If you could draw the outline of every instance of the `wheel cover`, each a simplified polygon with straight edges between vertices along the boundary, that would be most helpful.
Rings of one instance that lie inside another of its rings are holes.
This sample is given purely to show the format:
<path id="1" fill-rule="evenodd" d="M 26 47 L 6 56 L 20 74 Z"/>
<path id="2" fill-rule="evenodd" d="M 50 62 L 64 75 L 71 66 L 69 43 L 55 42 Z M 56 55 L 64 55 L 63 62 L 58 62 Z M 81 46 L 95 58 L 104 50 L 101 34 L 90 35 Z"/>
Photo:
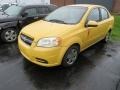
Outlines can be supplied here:
<path id="1" fill-rule="evenodd" d="M 6 41 L 10 42 L 15 41 L 17 37 L 17 33 L 13 30 L 9 30 L 5 32 L 5 37 Z"/>
<path id="2" fill-rule="evenodd" d="M 78 51 L 75 49 L 71 49 L 71 50 L 68 54 L 66 59 L 67 63 L 67 64 L 71 65 L 74 64 L 74 63 L 76 60 L 78 56 Z"/>

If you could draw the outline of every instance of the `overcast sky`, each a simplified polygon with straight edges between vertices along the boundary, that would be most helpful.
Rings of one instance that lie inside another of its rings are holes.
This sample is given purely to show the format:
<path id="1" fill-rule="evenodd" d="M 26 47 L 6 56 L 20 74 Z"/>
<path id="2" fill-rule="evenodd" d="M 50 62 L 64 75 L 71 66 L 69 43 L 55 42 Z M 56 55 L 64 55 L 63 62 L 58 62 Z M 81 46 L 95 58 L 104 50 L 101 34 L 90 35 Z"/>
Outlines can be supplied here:
<path id="1" fill-rule="evenodd" d="M 33 4 L 34 2 L 34 4 L 47 3 L 49 4 L 50 2 L 50 0 L 17 0 L 18 1 L 21 3 Z M 7 3 L 11 3 L 9 2 L 14 3 L 16 0 L 0 0 L 0 4 Z"/>

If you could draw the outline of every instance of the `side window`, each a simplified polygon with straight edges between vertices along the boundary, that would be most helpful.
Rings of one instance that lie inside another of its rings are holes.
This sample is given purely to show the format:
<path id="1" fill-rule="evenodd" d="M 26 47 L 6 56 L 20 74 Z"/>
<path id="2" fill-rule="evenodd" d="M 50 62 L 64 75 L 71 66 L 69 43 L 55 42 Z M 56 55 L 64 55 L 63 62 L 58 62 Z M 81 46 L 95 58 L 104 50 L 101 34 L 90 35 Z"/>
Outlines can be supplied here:
<path id="1" fill-rule="evenodd" d="M 108 19 L 109 17 L 107 10 L 103 8 L 100 8 L 101 13 L 102 17 L 102 20 Z"/>
<path id="2" fill-rule="evenodd" d="M 49 7 L 42 7 L 38 8 L 38 13 L 41 14 L 48 14 L 50 12 L 48 8 Z"/>
<path id="3" fill-rule="evenodd" d="M 31 9 L 27 9 L 23 12 L 26 13 L 29 15 L 27 16 L 33 16 L 37 15 L 37 11 L 36 8 L 29 8 Z"/>
<path id="4" fill-rule="evenodd" d="M 99 10 L 100 9 L 96 8 L 92 10 L 88 17 L 88 20 L 98 21 L 96 22 L 100 21 L 100 15 Z"/>

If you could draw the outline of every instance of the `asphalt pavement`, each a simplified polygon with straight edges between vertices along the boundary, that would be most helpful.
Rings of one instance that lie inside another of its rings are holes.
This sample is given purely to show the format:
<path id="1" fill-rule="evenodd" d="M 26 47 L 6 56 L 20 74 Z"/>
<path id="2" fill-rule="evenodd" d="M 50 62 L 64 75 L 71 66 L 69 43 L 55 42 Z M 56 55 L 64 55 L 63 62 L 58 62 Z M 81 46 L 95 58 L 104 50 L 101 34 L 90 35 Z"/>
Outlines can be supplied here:
<path id="1" fill-rule="evenodd" d="M 38 66 L 26 61 L 20 53 L 16 43 L 12 44 L 5 44 L 1 43 L 0 46 L 0 90 L 120 90 L 120 42 L 110 42 L 106 44 L 100 43 L 99 43 L 86 50 L 79 55 L 78 62 L 72 67 L 66 68 L 60 67 L 62 66 L 50 68 L 46 68 Z"/>

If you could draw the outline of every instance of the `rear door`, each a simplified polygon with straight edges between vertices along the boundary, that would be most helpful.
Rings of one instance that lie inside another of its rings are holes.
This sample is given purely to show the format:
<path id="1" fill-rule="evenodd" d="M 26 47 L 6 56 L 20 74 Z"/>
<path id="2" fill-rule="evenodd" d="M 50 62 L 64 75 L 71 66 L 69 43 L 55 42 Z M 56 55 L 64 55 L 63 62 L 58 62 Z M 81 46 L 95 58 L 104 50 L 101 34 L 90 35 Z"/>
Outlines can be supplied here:
<path id="1" fill-rule="evenodd" d="M 23 11 L 23 15 L 25 13 L 27 13 L 27 16 L 23 17 L 23 26 L 27 25 L 35 21 L 36 21 L 37 17 L 37 13 L 38 15 L 36 7 L 32 7 L 34 8 L 28 8 Z"/>
<path id="2" fill-rule="evenodd" d="M 111 22 L 110 16 L 107 10 L 108 9 L 106 9 L 102 7 L 100 8 L 101 18 L 101 22 L 100 23 L 102 27 L 101 28 L 101 37 L 103 37 L 104 38 L 110 28 Z"/>

